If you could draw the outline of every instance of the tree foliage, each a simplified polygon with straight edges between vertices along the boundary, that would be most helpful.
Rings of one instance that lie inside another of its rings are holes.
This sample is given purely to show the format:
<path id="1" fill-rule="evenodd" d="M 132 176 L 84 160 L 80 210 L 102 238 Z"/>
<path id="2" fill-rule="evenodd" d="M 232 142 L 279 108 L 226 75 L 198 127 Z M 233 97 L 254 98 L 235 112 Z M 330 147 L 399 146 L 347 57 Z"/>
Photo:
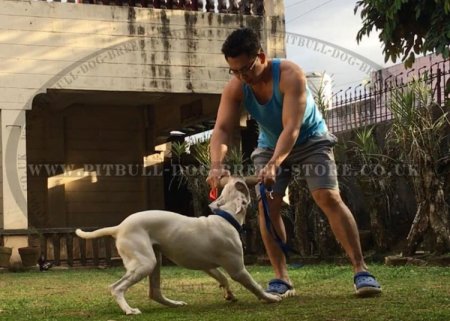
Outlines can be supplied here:
<path id="1" fill-rule="evenodd" d="M 425 54 L 429 52 L 434 52 L 440 54 L 445 58 L 449 57 L 450 35 L 450 0 L 395 0 L 391 1 L 375 0 L 358 0 L 354 9 L 355 15 L 360 8 L 360 14 L 364 24 L 357 34 L 357 41 L 360 42 L 364 36 L 368 36 L 374 28 L 380 30 L 379 38 L 383 45 L 383 53 L 385 57 L 385 63 L 389 60 L 395 62 L 399 57 L 404 62 L 406 67 L 410 67 L 413 63 L 417 54 Z"/>

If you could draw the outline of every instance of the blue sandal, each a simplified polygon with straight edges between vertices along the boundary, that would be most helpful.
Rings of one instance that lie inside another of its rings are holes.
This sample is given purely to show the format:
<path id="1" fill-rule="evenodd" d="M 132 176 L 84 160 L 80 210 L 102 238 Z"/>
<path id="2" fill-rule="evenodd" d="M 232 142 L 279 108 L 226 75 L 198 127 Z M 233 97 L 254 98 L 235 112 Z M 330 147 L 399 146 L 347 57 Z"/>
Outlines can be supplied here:
<path id="1" fill-rule="evenodd" d="M 295 290 L 292 285 L 291 285 L 283 280 L 279 279 L 273 279 L 268 283 L 268 287 L 265 291 L 265 292 L 279 295 L 283 297 L 287 297 L 294 296 L 295 294 Z"/>
<path id="2" fill-rule="evenodd" d="M 359 272 L 354 275 L 354 285 L 357 296 L 363 297 L 376 295 L 381 293 L 382 289 L 380 285 L 373 275 L 366 271 L 362 271 L 364 272 Z"/>

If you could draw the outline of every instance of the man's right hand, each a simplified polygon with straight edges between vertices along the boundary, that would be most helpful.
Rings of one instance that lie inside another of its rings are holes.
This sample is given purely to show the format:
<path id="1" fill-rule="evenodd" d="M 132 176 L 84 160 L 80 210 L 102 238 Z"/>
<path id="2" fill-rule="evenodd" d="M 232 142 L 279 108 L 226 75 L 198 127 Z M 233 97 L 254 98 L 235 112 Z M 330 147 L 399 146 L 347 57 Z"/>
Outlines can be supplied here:
<path id="1" fill-rule="evenodd" d="M 277 167 L 274 163 L 270 162 L 260 170 L 258 174 L 258 177 L 261 183 L 263 183 L 266 187 L 270 187 L 274 185 L 276 179 Z"/>
<path id="2" fill-rule="evenodd" d="M 220 185 L 220 179 L 223 177 L 229 176 L 231 175 L 229 170 L 223 169 L 211 169 L 206 180 L 211 189 L 216 188 L 218 188 Z"/>

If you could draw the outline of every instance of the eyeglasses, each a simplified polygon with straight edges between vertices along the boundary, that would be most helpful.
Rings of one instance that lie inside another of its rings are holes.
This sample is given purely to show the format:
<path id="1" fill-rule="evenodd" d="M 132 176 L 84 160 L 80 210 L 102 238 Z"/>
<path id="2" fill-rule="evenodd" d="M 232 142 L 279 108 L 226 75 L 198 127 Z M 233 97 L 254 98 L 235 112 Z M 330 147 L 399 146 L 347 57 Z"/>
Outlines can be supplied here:
<path id="1" fill-rule="evenodd" d="M 238 70 L 229 69 L 229 74 L 237 76 L 241 75 L 245 75 L 254 69 L 256 62 L 258 58 L 258 56 L 256 56 L 253 62 L 249 65 Z"/>

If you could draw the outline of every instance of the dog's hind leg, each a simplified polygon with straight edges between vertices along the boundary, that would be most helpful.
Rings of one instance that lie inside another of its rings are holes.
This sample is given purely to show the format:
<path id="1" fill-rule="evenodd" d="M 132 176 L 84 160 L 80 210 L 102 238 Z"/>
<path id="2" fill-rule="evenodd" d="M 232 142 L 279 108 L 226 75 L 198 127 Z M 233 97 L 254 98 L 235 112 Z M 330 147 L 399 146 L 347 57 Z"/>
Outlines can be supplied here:
<path id="1" fill-rule="evenodd" d="M 160 271 L 161 265 L 161 253 L 157 245 L 154 248 L 156 259 L 156 264 L 149 278 L 149 297 L 155 301 L 161 304 L 172 307 L 177 307 L 182 306 L 188 303 L 181 301 L 177 301 L 169 299 L 164 296 L 161 291 Z"/>
<path id="2" fill-rule="evenodd" d="M 119 280 L 111 285 L 110 286 L 111 293 L 120 307 L 127 315 L 134 314 L 141 314 L 140 310 L 136 308 L 131 308 L 128 304 L 124 296 L 126 292 L 130 287 L 138 282 L 151 273 L 156 264 L 156 258 L 150 243 L 134 240 L 121 240 L 116 242 L 116 246 L 123 261 L 126 272 L 124 276 Z"/>
<path id="3" fill-rule="evenodd" d="M 211 269 L 209 270 L 205 270 L 206 273 L 218 281 L 220 286 L 224 291 L 224 297 L 226 300 L 233 301 L 237 301 L 236 297 L 235 297 L 230 288 L 229 283 L 227 278 L 220 270 L 216 269 Z"/>

